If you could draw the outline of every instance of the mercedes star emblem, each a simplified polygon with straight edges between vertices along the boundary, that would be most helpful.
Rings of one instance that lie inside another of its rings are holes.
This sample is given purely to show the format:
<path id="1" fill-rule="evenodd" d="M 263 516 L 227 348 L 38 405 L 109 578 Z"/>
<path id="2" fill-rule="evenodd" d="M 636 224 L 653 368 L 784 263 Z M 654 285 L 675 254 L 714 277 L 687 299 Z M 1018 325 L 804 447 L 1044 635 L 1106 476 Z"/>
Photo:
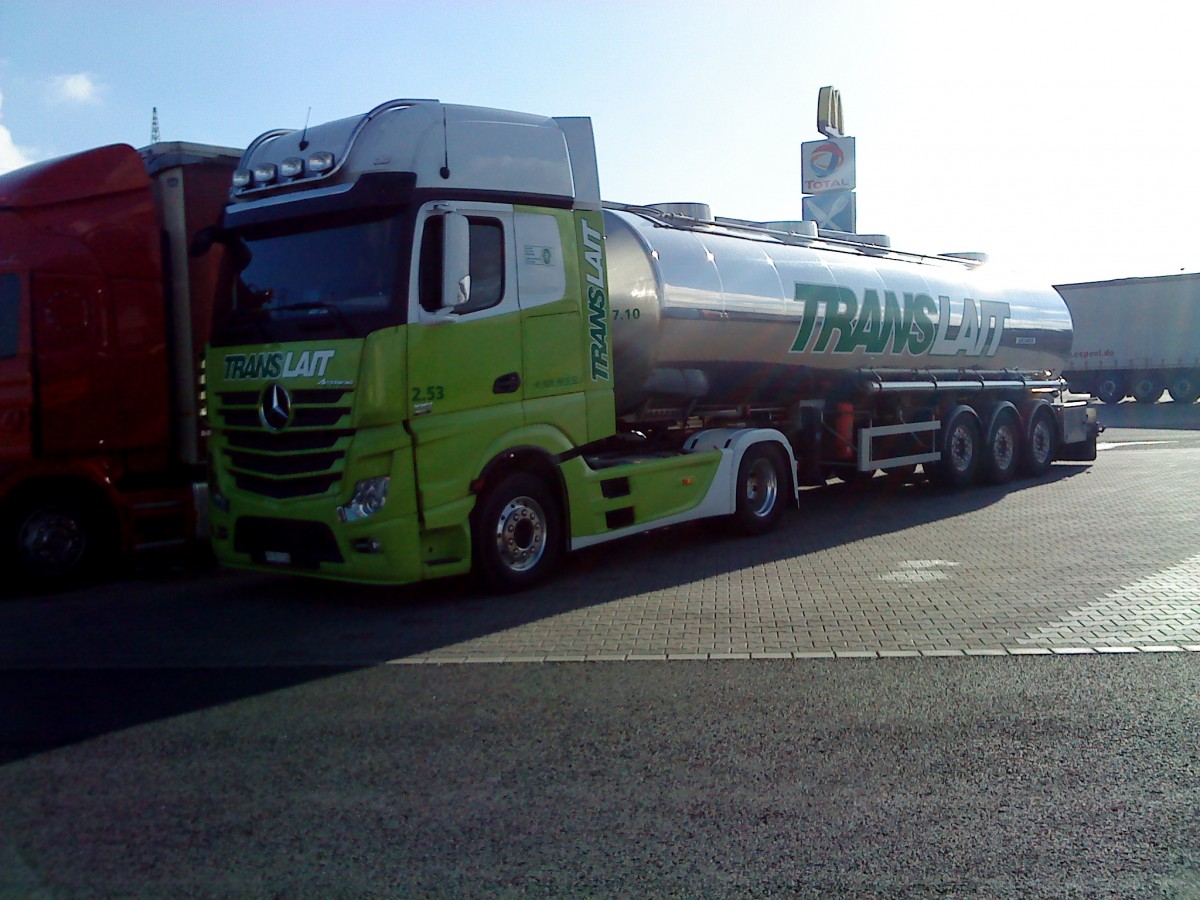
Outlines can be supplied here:
<path id="1" fill-rule="evenodd" d="M 270 384 L 263 391 L 260 409 L 260 417 L 266 428 L 272 431 L 281 431 L 290 423 L 292 416 L 292 403 L 291 398 L 286 389 L 281 384 Z"/>

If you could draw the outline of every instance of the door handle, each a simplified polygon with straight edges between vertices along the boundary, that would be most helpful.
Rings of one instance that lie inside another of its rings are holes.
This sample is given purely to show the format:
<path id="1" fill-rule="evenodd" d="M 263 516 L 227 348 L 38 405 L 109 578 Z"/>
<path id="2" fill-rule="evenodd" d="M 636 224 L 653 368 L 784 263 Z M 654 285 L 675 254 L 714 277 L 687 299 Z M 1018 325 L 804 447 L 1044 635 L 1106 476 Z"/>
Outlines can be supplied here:
<path id="1" fill-rule="evenodd" d="M 519 390 L 521 383 L 520 373 L 512 372 L 501 376 L 496 379 L 493 385 L 493 394 L 503 394 L 514 393 Z"/>

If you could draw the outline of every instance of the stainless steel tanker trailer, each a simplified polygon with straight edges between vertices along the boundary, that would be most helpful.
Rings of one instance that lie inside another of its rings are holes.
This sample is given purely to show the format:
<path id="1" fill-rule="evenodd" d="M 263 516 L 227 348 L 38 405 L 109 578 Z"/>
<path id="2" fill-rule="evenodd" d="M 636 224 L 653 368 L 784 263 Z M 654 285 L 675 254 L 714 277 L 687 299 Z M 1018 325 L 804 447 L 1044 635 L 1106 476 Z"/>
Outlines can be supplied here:
<path id="1" fill-rule="evenodd" d="M 617 413 L 630 425 L 656 419 L 680 422 L 685 415 L 707 420 L 766 421 L 790 434 L 809 483 L 831 475 L 857 479 L 883 469 L 907 476 L 920 463 L 940 481 L 962 485 L 978 474 L 990 481 L 1004 481 L 1020 470 L 1039 475 L 1056 458 L 1095 459 L 1096 410 L 1062 400 L 1062 369 L 1070 353 L 1073 323 L 1063 300 L 1052 288 L 1017 284 L 985 263 L 981 254 L 931 256 L 892 251 L 883 235 L 821 237 L 810 222 L 755 223 L 712 217 L 705 204 L 666 204 L 653 207 L 610 206 L 605 210 Z"/>
<path id="2" fill-rule="evenodd" d="M 1010 283 L 979 259 L 895 252 L 881 236 L 819 234 L 811 222 L 749 222 L 715 217 L 700 203 L 639 207 L 602 203 L 591 122 L 400 99 L 359 116 L 309 128 L 267 132 L 247 148 L 215 239 L 231 248 L 230 303 L 218 312 L 208 363 L 213 546 L 225 564 L 389 584 L 479 570 L 500 588 L 522 587 L 542 577 L 560 553 L 693 519 L 724 516 L 750 534 L 769 529 L 803 484 L 925 471 L 945 486 L 1042 474 L 1055 459 L 1095 458 L 1096 408 L 1063 402 L 1062 368 L 1071 348 L 1071 316 L 1054 290 Z"/>
<path id="3" fill-rule="evenodd" d="M 1200 397 L 1200 273 L 1183 274 L 1056 285 L 1071 312 L 1076 334 L 1065 373 L 1073 390 L 1094 396 L 1107 403 L 1116 403 L 1131 395 L 1139 403 L 1157 403 L 1165 389 L 1176 403 L 1192 404 Z"/>

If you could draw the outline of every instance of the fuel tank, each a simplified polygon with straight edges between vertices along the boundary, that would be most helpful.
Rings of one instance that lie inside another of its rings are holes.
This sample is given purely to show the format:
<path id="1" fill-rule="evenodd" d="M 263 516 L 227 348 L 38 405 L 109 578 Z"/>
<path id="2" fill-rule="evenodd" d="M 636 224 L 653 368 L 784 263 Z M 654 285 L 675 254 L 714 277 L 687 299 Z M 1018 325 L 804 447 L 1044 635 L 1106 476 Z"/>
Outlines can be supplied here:
<path id="1" fill-rule="evenodd" d="M 1066 305 L 1052 287 L 1023 285 L 975 259 L 901 253 L 880 245 L 791 233 L 783 222 L 773 227 L 663 213 L 652 208 L 605 209 L 616 399 L 621 415 L 668 395 L 703 406 L 752 403 L 773 404 L 826 395 L 831 384 L 849 384 L 858 373 L 1004 372 L 1047 377 L 1060 373 L 1070 355 L 1073 325 Z"/>

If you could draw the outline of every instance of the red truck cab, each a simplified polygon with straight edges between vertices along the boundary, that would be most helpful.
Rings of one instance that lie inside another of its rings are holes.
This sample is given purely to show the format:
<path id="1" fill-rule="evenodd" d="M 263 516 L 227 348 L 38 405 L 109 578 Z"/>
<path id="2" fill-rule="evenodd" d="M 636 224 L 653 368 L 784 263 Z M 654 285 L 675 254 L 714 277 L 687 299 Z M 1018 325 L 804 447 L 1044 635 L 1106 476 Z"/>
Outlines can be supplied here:
<path id="1" fill-rule="evenodd" d="M 200 421 L 200 373 L 221 256 L 219 248 L 198 258 L 187 253 L 190 236 L 218 220 L 239 151 L 171 142 L 138 151 L 124 144 L 104 147 L 34 165 L 0 176 L 0 554 L 25 581 L 54 583 L 83 577 L 135 551 L 184 546 L 196 537 L 203 518 L 204 447 Z"/>

